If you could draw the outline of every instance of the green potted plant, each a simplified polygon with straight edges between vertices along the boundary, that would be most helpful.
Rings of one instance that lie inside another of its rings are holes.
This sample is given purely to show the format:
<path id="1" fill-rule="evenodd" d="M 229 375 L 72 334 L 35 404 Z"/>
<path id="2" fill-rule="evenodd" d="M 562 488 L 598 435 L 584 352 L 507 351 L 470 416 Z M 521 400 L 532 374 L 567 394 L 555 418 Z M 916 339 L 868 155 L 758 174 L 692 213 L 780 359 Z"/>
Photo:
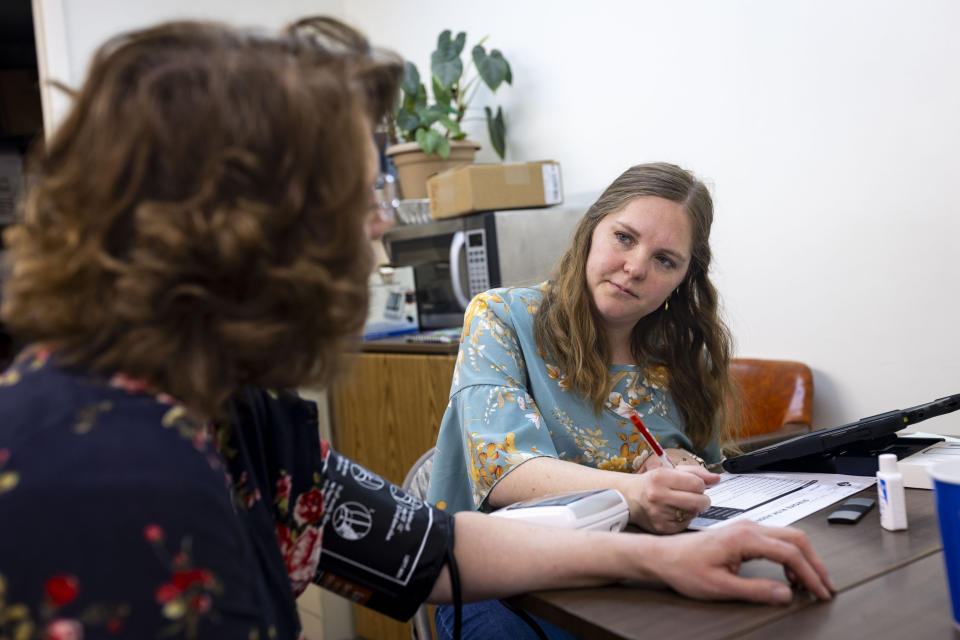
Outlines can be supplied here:
<path id="1" fill-rule="evenodd" d="M 397 167 L 401 190 L 405 198 L 426 198 L 426 178 L 440 171 L 473 162 L 478 143 L 466 139 L 461 123 L 469 117 L 472 102 L 482 82 L 494 93 L 503 83 L 512 84 L 512 72 L 507 61 L 499 50 L 493 49 L 488 54 L 484 47 L 485 37 L 473 47 L 466 69 L 461 58 L 466 42 L 466 32 L 460 32 L 453 38 L 450 30 L 445 30 L 438 35 L 436 50 L 431 55 L 430 96 L 415 64 L 406 60 L 401 99 L 390 123 L 388 134 L 393 145 L 386 151 Z M 485 110 L 488 131 L 493 149 L 502 160 L 505 154 L 505 126 L 502 109 L 498 106 L 495 113 L 488 105 Z"/>

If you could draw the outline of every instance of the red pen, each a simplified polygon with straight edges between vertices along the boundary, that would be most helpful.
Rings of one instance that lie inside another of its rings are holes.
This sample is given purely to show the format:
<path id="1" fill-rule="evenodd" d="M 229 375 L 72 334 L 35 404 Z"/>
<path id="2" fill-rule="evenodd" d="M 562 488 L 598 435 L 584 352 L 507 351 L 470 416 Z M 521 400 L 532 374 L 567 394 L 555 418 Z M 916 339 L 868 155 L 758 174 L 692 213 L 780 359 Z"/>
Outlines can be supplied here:
<path id="1" fill-rule="evenodd" d="M 644 424 L 636 413 L 631 411 L 629 416 L 634 425 L 641 436 L 647 444 L 658 457 L 664 467 L 671 469 L 676 468 L 669 459 L 662 447 L 653 435 Z"/>

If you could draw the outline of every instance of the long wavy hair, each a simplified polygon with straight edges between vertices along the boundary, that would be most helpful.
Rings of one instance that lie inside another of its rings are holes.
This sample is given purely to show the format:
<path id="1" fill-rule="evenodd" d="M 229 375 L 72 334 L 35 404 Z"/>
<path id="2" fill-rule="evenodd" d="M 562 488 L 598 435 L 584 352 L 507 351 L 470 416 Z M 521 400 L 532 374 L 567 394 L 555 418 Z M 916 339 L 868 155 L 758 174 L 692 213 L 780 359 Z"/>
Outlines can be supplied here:
<path id="1" fill-rule="evenodd" d="M 245 385 L 277 388 L 332 381 L 343 344 L 361 329 L 366 314 L 368 276 L 372 260 L 364 229 L 371 193 L 368 159 L 371 121 L 380 118 L 394 101 L 402 69 L 400 58 L 373 51 L 359 32 L 329 18 L 312 18 L 298 22 L 277 36 L 210 23 L 176 22 L 121 35 L 101 46 L 62 126 L 31 162 L 32 185 L 22 221 L 5 233 L 11 261 L 0 317 L 18 337 L 52 348 L 61 364 L 103 374 L 118 372 L 143 379 L 210 415 L 217 414 L 230 394 Z"/>
<path id="2" fill-rule="evenodd" d="M 708 275 L 711 259 L 709 235 L 713 217 L 712 199 L 706 186 L 690 173 L 674 165 L 663 163 L 635 165 L 617 178 L 588 210 L 576 230 L 571 245 L 560 261 L 548 285 L 534 323 L 534 335 L 540 350 L 560 368 L 569 386 L 592 400 L 595 411 L 600 411 L 610 392 L 608 370 L 610 348 L 605 335 L 599 328 L 599 316 L 587 286 L 586 265 L 595 228 L 607 215 L 622 210 L 633 199 L 644 196 L 661 197 L 680 204 L 689 217 L 692 229 L 692 255 L 687 274 L 678 289 L 669 299 L 669 309 L 659 308 L 640 320 L 633 329 L 631 340 L 632 355 L 638 363 L 664 364 L 667 374 L 667 385 L 693 446 L 702 450 L 719 431 L 727 427 L 727 400 L 733 393 L 728 367 L 732 348 L 730 333 L 719 316 L 717 292 Z"/>

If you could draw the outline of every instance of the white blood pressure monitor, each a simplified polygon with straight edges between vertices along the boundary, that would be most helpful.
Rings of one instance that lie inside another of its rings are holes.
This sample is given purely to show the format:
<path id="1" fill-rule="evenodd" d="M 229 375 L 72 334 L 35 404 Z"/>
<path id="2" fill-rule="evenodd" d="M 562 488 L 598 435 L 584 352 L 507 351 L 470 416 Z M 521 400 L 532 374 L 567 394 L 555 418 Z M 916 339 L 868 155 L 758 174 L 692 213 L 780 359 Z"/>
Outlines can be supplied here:
<path id="1" fill-rule="evenodd" d="M 537 525 L 574 529 L 609 531 L 622 531 L 626 526 L 629 519 L 628 505 L 620 492 L 614 489 L 603 489 L 569 492 L 549 495 L 515 503 L 492 512 L 493 516 L 526 521 Z"/>

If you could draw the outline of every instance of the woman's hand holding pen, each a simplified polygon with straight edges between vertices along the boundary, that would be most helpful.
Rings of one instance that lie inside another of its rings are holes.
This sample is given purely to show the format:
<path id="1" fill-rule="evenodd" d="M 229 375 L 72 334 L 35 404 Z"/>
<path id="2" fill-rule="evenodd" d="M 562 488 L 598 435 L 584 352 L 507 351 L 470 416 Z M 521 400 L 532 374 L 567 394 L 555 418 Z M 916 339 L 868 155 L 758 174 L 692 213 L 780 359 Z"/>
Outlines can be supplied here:
<path id="1" fill-rule="evenodd" d="M 710 498 L 704 494 L 705 488 L 719 481 L 719 476 L 697 466 L 686 466 L 678 469 L 656 468 L 646 472 L 632 475 L 625 496 L 630 507 L 631 522 L 649 532 L 661 534 L 676 533 L 685 530 L 691 520 L 710 506 Z"/>
<path id="2" fill-rule="evenodd" d="M 630 508 L 631 522 L 653 533 L 673 533 L 684 530 L 692 519 L 710 506 L 710 500 L 704 493 L 706 487 L 719 481 L 719 476 L 708 471 L 701 466 L 703 461 L 695 455 L 681 449 L 665 450 L 634 409 L 621 397 L 617 413 L 630 419 L 643 441 L 647 444 L 646 455 L 633 460 L 636 472 L 642 480 L 632 482 L 626 497 Z"/>
<path id="3" fill-rule="evenodd" d="M 666 448 L 665 453 L 674 466 L 678 468 L 681 466 L 694 466 L 705 467 L 705 463 L 702 458 L 682 448 Z M 659 458 L 655 455 L 647 455 L 644 457 L 639 456 L 633 460 L 633 464 L 635 472 L 642 473 L 663 466 Z"/>
<path id="4" fill-rule="evenodd" d="M 642 473 L 634 474 L 596 469 L 568 461 L 544 456 L 532 459 L 516 467 L 497 482 L 487 497 L 489 507 L 500 507 L 535 496 L 575 490 L 613 488 L 620 491 L 628 503 L 632 523 L 647 531 L 658 534 L 675 533 L 685 530 L 691 520 L 710 506 L 710 499 L 704 493 L 705 489 L 719 481 L 719 477 L 698 465 L 682 465 L 675 469 L 658 468 Z"/>

